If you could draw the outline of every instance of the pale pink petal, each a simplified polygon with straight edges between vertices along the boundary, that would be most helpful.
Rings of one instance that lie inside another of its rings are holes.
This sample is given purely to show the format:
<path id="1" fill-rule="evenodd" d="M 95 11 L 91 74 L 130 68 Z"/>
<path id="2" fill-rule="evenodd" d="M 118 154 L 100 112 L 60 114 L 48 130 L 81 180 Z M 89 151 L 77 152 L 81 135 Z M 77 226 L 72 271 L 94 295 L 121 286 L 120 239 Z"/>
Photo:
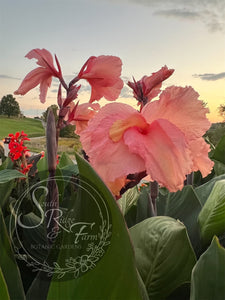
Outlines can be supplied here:
<path id="1" fill-rule="evenodd" d="M 149 127 L 149 131 L 144 134 L 140 132 L 137 128 L 131 128 L 126 131 L 124 135 L 124 142 L 129 147 L 129 151 L 138 155 L 144 159 L 147 173 L 151 176 L 152 180 L 156 180 L 161 185 L 167 187 L 169 191 L 174 192 L 180 189 L 182 189 L 186 174 L 190 173 L 193 165 L 190 153 L 184 134 L 175 126 L 168 121 L 162 119 L 154 121 Z"/>
<path id="2" fill-rule="evenodd" d="M 89 121 L 87 129 L 81 132 L 81 142 L 85 151 L 89 157 L 90 161 L 92 165 L 106 183 L 108 182 L 112 182 L 131 173 L 131 174 L 145 170 L 144 161 L 138 155 L 131 153 L 128 148 L 124 143 L 122 138 L 119 142 L 113 142 L 109 135 L 110 128 L 116 121 L 128 118 L 137 111 L 128 105 L 120 103 L 112 103 L 105 106 Z"/>
<path id="3" fill-rule="evenodd" d="M 194 164 L 193 166 L 193 170 L 191 171 L 200 171 L 203 177 L 207 176 L 211 171 L 213 167 L 214 163 L 209 159 L 208 154 L 210 150 L 210 146 L 207 144 L 203 138 L 199 138 L 189 142 L 189 146 L 192 153 L 192 159 Z"/>
<path id="4" fill-rule="evenodd" d="M 28 73 L 22 82 L 20 86 L 14 93 L 15 94 L 25 95 L 27 92 L 35 87 L 39 84 L 40 84 L 40 99 L 43 104 L 45 101 L 48 87 L 50 87 L 51 83 L 51 77 L 54 76 L 60 78 L 61 74 L 61 71 L 60 66 L 58 61 L 57 60 L 57 64 L 60 70 L 58 72 L 55 68 L 53 63 L 53 59 L 51 53 L 45 49 L 33 49 L 25 56 L 30 59 L 35 58 L 37 59 L 37 64 L 41 66 Z"/>
<path id="5" fill-rule="evenodd" d="M 48 77 L 50 76 L 46 76 L 45 79 L 44 77 L 40 83 L 40 93 L 39 97 L 41 102 L 44 103 L 45 103 L 46 99 L 46 97 L 48 89 L 51 85 L 52 80 L 52 76 Z"/>
<path id="6" fill-rule="evenodd" d="M 90 57 L 89 59 L 82 68 L 78 75 L 79 79 L 86 79 L 92 87 L 92 91 L 90 101 L 98 100 L 104 97 L 108 100 L 112 101 L 117 99 L 123 86 L 123 81 L 119 78 L 121 74 L 122 63 L 119 57 L 111 56 L 106 56 L 102 55 L 97 57 Z"/>
<path id="7" fill-rule="evenodd" d="M 46 70 L 41 67 L 40 67 L 33 70 L 29 73 L 26 76 L 22 82 L 20 86 L 14 93 L 14 94 L 19 95 L 24 95 L 30 90 L 37 86 L 43 79 L 43 77 L 46 81 L 46 78 L 51 78 L 52 74 L 48 71 L 47 73 Z"/>
<path id="8" fill-rule="evenodd" d="M 119 77 L 121 74 L 122 62 L 120 58 L 115 56 L 112 56 L 102 55 L 97 57 L 93 56 L 87 61 L 87 63 L 86 67 L 83 71 L 83 72 L 78 75 L 79 77 L 84 79 L 95 78 L 106 78 Z"/>
<path id="9" fill-rule="evenodd" d="M 90 102 L 92 102 L 96 100 L 100 100 L 103 97 L 108 100 L 110 101 L 114 101 L 115 100 L 119 97 L 121 90 L 123 86 L 123 81 L 119 78 L 115 78 L 117 79 L 88 79 L 89 84 L 92 86 L 91 96 L 90 98 Z"/>
<path id="10" fill-rule="evenodd" d="M 144 106 L 142 113 L 146 120 L 150 123 L 158 119 L 165 119 L 169 121 L 181 130 L 186 136 L 187 140 L 191 140 L 203 136 L 210 126 L 210 123 L 206 117 L 206 113 L 209 113 L 208 109 L 203 107 L 202 102 L 198 100 L 198 93 L 191 87 L 177 87 L 173 86 L 165 89 L 160 96 L 159 100 L 151 102 Z"/>
<path id="11" fill-rule="evenodd" d="M 87 126 L 90 119 L 94 117 L 94 116 L 100 108 L 100 106 L 98 103 L 92 104 L 88 103 L 84 103 L 77 106 L 77 107 L 74 118 L 75 120 L 76 129 L 75 133 L 79 135 Z"/>
<path id="12" fill-rule="evenodd" d="M 58 72 L 54 67 L 53 58 L 50 52 L 45 49 L 33 49 L 24 57 L 27 57 L 29 59 L 36 58 L 37 60 L 37 64 L 45 68 L 50 70 L 56 76 Z"/>

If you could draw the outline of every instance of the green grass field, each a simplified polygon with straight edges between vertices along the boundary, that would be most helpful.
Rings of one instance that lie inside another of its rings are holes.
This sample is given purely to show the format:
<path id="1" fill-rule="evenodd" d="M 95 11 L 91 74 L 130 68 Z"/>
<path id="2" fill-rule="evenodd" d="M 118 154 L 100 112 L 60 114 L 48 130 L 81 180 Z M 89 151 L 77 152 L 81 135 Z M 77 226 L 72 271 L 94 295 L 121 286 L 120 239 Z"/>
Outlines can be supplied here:
<path id="1" fill-rule="evenodd" d="M 45 131 L 42 125 L 41 121 L 30 118 L 8 118 L 4 116 L 0 116 L 0 139 L 4 139 L 3 138 L 8 136 L 9 132 L 14 134 L 19 131 L 24 131 L 30 137 L 44 136 L 45 135 Z"/>

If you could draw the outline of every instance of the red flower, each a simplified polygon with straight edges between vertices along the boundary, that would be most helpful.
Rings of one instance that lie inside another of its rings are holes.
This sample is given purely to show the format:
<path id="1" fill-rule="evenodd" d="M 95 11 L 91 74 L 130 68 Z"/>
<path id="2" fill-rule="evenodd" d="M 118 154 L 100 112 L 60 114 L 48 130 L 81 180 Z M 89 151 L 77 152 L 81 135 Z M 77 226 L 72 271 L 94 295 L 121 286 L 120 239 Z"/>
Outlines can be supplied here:
<path id="1" fill-rule="evenodd" d="M 102 55 L 97 57 L 93 56 L 89 58 L 80 71 L 78 75 L 78 79 L 85 79 L 88 81 L 92 88 L 91 96 L 90 101 L 91 103 L 96 100 L 98 100 L 104 97 L 108 100 L 113 101 L 117 99 L 120 94 L 121 90 L 123 86 L 123 82 L 120 78 L 122 65 L 122 62 L 120 58 L 113 56 L 106 56 Z"/>
<path id="2" fill-rule="evenodd" d="M 18 170 L 24 174 L 25 174 L 29 171 L 32 166 L 32 164 L 27 164 L 27 160 L 29 157 L 29 151 L 25 145 L 24 147 L 24 141 L 29 140 L 30 140 L 27 136 L 22 130 L 21 133 L 17 131 L 15 135 L 11 134 L 9 134 L 10 140 L 10 142 L 8 146 L 9 148 L 9 156 L 16 166 L 17 166 Z"/>
<path id="3" fill-rule="evenodd" d="M 62 76 L 61 70 L 57 57 L 55 56 L 56 63 L 58 68 L 58 72 L 54 66 L 53 62 L 53 58 L 50 52 L 45 49 L 33 49 L 24 57 L 26 57 L 30 59 L 35 58 L 37 59 L 37 63 L 40 67 L 37 68 L 28 73 L 22 82 L 20 86 L 14 93 L 14 94 L 19 95 L 25 95 L 26 93 L 40 84 L 40 100 L 43 104 L 44 103 L 46 98 L 47 90 L 50 87 L 52 79 L 52 76 L 59 78 L 63 77 Z"/>

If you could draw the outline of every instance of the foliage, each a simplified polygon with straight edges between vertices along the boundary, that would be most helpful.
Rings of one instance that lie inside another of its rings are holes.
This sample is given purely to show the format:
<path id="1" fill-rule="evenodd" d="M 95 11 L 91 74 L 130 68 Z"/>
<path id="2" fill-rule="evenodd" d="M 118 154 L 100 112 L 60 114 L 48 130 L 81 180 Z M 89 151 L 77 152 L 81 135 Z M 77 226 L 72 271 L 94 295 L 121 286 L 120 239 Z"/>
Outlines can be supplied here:
<path id="1" fill-rule="evenodd" d="M 73 138 L 78 138 L 78 137 L 75 133 L 75 125 L 74 125 L 68 124 L 70 125 L 67 125 L 60 130 L 60 137 Z"/>
<path id="2" fill-rule="evenodd" d="M 58 106 L 54 104 L 50 106 L 46 109 L 46 111 L 42 113 L 42 120 L 45 122 L 47 122 L 47 118 L 49 110 L 52 109 L 53 113 L 55 117 L 56 122 L 58 117 L 57 116 Z"/>
<path id="3" fill-rule="evenodd" d="M 15 116 L 17 117 L 21 114 L 19 104 L 13 96 L 14 95 L 9 94 L 5 96 L 1 99 L 0 106 L 0 115 L 7 115 L 9 119 L 10 116 Z"/>
<path id="4" fill-rule="evenodd" d="M 213 123 L 208 131 L 206 132 L 205 137 L 208 137 L 209 139 L 212 144 L 217 145 L 219 141 L 225 134 L 225 123 Z"/>
<path id="5" fill-rule="evenodd" d="M 225 120 L 225 105 L 224 104 L 220 104 L 220 106 L 218 108 L 218 112 L 221 117 Z"/>

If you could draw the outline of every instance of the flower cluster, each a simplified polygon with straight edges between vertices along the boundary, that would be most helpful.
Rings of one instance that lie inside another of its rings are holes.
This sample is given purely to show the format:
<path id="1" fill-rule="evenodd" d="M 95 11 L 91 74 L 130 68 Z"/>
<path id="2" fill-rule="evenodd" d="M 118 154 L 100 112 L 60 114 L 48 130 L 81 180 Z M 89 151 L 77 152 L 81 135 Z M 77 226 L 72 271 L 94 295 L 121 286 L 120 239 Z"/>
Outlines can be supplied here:
<path id="1" fill-rule="evenodd" d="M 16 132 L 16 134 L 9 134 L 10 140 L 8 147 L 9 147 L 9 156 L 13 162 L 14 162 L 18 169 L 18 170 L 24 174 L 28 173 L 30 169 L 32 166 L 32 164 L 27 164 L 27 159 L 30 155 L 29 151 L 25 145 L 24 146 L 24 141 L 30 140 L 29 139 L 26 134 L 22 131 L 21 132 Z"/>
<path id="2" fill-rule="evenodd" d="M 211 124 L 205 116 L 209 112 L 198 99 L 198 93 L 191 87 L 183 87 L 171 86 L 161 91 L 162 82 L 171 76 L 174 71 L 165 66 L 150 76 L 144 76 L 138 81 L 128 82 L 128 85 L 132 90 L 140 109 L 134 109 L 131 105 L 120 103 L 110 103 L 101 108 L 99 104 L 92 102 L 100 100 L 103 96 L 106 100 L 113 101 L 119 97 L 124 82 L 120 78 L 122 66 L 120 58 L 113 56 L 92 56 L 85 63 L 76 77 L 67 85 L 63 79 L 60 65 L 56 56 L 55 57 L 58 70 L 54 67 L 52 55 L 45 49 L 34 49 L 27 54 L 27 58 L 36 58 L 40 67 L 30 72 L 25 78 L 15 94 L 23 94 L 40 84 L 40 102 L 45 102 L 47 90 L 51 83 L 52 76 L 57 77 L 60 81 L 58 93 L 59 117 L 57 128 L 57 135 L 61 127 L 68 123 L 76 125 L 76 132 L 80 137 L 84 149 L 90 162 L 114 194 L 119 197 L 124 186 L 133 184 L 135 178 L 139 180 L 148 174 L 149 181 L 157 181 L 160 185 L 165 187 L 172 192 L 182 189 L 186 175 L 194 171 L 200 170 L 203 176 L 209 175 L 214 163 L 208 158 L 209 146 L 202 137 Z M 72 102 L 77 98 L 80 87 L 75 84 L 81 79 L 85 79 L 91 85 L 91 93 L 90 100 L 86 103 Z M 61 88 L 66 89 L 66 98 L 62 98 Z M 158 95 L 160 100 L 151 101 Z"/>

